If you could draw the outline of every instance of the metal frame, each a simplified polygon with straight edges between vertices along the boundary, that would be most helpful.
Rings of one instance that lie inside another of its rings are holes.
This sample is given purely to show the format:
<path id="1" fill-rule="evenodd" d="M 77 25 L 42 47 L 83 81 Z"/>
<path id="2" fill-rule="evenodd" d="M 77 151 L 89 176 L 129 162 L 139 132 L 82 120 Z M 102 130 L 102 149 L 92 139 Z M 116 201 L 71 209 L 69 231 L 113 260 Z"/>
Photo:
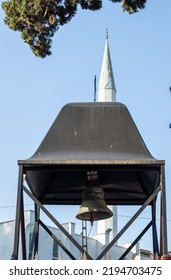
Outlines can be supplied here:
<path id="1" fill-rule="evenodd" d="M 39 229 L 39 225 L 41 225 L 47 232 L 70 257 L 70 258 L 74 260 L 75 258 L 67 249 L 57 238 L 44 224 L 40 219 L 40 208 L 48 217 L 67 237 L 76 247 L 80 252 L 86 256 L 86 259 L 93 259 L 89 255 L 82 247 L 65 229 L 39 201 L 24 185 L 22 179 L 21 181 L 20 173 L 23 169 L 23 166 L 20 166 L 19 173 L 19 180 L 18 191 L 17 200 L 16 217 L 16 221 L 14 239 L 14 248 L 13 253 L 11 258 L 12 260 L 16 260 L 18 259 L 19 247 L 19 242 L 20 228 L 21 230 L 22 249 L 23 255 L 23 260 L 26 260 L 26 244 L 25 239 L 24 218 L 24 213 L 23 202 L 22 197 L 23 199 L 23 193 L 25 193 L 34 201 L 35 205 L 35 210 L 37 207 L 38 211 L 35 212 L 35 223 L 33 235 L 34 237 L 34 256 L 39 253 L 38 252 L 38 247 Z"/>
<path id="2" fill-rule="evenodd" d="M 155 198 L 161 189 L 160 186 L 153 192 L 153 193 L 140 208 L 133 216 L 128 222 L 121 230 L 113 239 L 106 247 L 97 258 L 97 260 L 101 259 L 110 249 L 118 240 L 125 232 L 138 217 L 143 211 Z"/>
<path id="3" fill-rule="evenodd" d="M 153 249 L 153 258 L 156 259 L 156 256 L 161 256 L 168 253 L 167 246 L 167 231 L 166 208 L 165 179 L 164 176 L 164 166 L 161 166 L 160 171 L 160 184 L 148 198 L 140 208 L 133 216 L 128 222 L 106 247 L 99 255 L 96 260 L 102 259 L 105 255 L 118 240 L 132 224 L 144 210 L 147 206 L 151 205 L 151 212 L 152 218 L 148 225 L 144 229 L 132 243 L 128 249 L 125 252 L 119 259 L 124 259 L 125 257 L 135 245 L 142 237 L 146 233 L 148 229 L 152 227 Z M 12 260 L 18 260 L 19 244 L 19 240 L 20 232 L 21 230 L 22 259 L 25 260 L 27 259 L 25 231 L 24 214 L 24 208 L 23 193 L 27 194 L 35 203 L 35 223 L 33 235 L 34 242 L 34 258 L 38 251 L 39 226 L 42 226 L 47 232 L 58 244 L 68 255 L 72 260 L 76 259 L 58 239 L 44 224 L 40 219 L 40 210 L 42 210 L 48 217 L 67 237 L 86 258 L 87 259 L 92 260 L 92 257 L 84 249 L 63 227 L 30 191 L 27 187 L 24 186 L 24 179 L 23 181 L 24 173 L 24 166 L 20 164 L 19 169 L 18 192 L 17 197 L 16 220 L 14 239 L 14 248 L 12 256 Z M 160 234 L 160 248 L 159 248 L 157 232 L 156 223 L 156 200 L 159 193 L 161 198 Z"/>

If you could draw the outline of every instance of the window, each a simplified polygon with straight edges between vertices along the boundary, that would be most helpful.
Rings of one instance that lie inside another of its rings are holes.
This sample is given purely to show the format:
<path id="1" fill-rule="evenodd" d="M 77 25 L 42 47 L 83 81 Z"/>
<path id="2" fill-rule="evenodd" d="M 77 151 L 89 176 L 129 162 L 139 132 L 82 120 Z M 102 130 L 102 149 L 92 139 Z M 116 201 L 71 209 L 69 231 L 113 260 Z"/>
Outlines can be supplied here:
<path id="1" fill-rule="evenodd" d="M 150 259 L 150 252 L 148 252 L 142 251 L 141 253 L 141 257 L 145 258 Z"/>
<path id="2" fill-rule="evenodd" d="M 54 239 L 53 242 L 53 249 L 52 258 L 53 260 L 57 260 L 58 258 L 58 245 L 56 241 Z"/>

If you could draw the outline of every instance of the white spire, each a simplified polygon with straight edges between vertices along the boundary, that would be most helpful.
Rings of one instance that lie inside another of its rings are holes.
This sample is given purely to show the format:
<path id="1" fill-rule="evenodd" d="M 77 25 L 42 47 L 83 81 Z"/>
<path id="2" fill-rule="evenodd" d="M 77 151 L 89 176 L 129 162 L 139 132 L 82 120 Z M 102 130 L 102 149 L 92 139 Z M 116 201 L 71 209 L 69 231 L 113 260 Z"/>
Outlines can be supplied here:
<path id="1" fill-rule="evenodd" d="M 98 96 L 98 101 L 104 102 L 107 101 L 107 102 L 116 101 L 116 90 L 113 73 L 111 60 L 110 55 L 108 39 L 108 30 L 106 33 L 106 39 L 104 53 L 103 58 L 101 71 L 99 83 Z"/>

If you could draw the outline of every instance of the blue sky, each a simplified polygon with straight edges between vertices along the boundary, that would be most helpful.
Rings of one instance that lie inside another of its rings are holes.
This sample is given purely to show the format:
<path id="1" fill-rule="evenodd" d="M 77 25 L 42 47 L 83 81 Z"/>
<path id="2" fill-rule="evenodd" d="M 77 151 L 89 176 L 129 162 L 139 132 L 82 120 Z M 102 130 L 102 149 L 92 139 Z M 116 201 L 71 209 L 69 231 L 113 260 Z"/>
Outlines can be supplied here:
<path id="1" fill-rule="evenodd" d="M 109 34 L 109 44 L 117 92 L 117 100 L 125 104 L 128 108 L 144 140 L 152 155 L 158 159 L 164 159 L 166 163 L 166 188 L 167 194 L 168 236 L 171 236 L 171 208 L 170 204 L 171 192 L 171 130 L 169 126 L 171 119 L 171 94 L 169 90 L 171 83 L 171 5 L 170 0 L 162 1 L 148 1 L 145 9 L 134 15 L 123 13 L 119 4 L 113 4 L 109 1 L 104 1 L 104 8 L 97 12 L 83 11 L 78 11 L 77 15 L 67 25 L 62 27 L 54 36 L 51 56 L 44 59 L 36 58 L 32 53 L 28 45 L 23 42 L 19 33 L 11 31 L 3 24 L 4 13 L 0 8 L 0 36 L 1 40 L 0 49 L 0 122 L 1 138 L 0 152 L 1 158 L 0 165 L 0 222 L 15 218 L 16 194 L 17 190 L 18 172 L 17 160 L 22 159 L 27 159 L 35 152 L 63 105 L 70 102 L 88 102 L 93 101 L 93 85 L 94 75 L 97 75 L 97 83 L 99 78 L 105 41 L 105 32 L 107 27 Z M 124 223 L 129 215 L 125 209 L 119 209 L 119 222 Z M 68 217 L 68 211 L 64 209 L 64 214 L 63 218 L 65 221 L 72 220 L 75 215 L 74 211 Z M 148 241 L 143 237 L 141 245 L 148 248 Z M 171 251 L 171 240 L 169 240 L 169 248 Z M 148 213 L 142 217 L 148 218 Z M 26 204 L 30 203 L 26 198 Z M 32 208 L 28 205 L 26 209 Z M 138 222 L 143 223 L 143 219 Z"/>

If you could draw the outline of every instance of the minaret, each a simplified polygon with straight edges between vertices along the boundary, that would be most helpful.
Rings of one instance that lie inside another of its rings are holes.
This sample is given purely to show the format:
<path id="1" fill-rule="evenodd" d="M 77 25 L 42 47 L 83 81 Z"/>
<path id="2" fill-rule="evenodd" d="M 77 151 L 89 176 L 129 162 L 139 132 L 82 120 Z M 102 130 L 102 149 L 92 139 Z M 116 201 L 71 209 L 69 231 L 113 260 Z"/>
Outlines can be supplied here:
<path id="1" fill-rule="evenodd" d="M 98 98 L 98 102 L 115 102 L 116 100 L 116 90 L 113 73 L 111 60 L 110 55 L 108 39 L 108 30 L 106 33 L 106 39 L 104 52 L 101 71 L 99 83 Z M 110 218 L 105 220 L 99 221 L 98 220 L 97 229 L 97 234 L 98 234 L 100 238 L 97 238 L 105 245 L 112 240 L 117 233 L 117 206 L 108 206 L 113 213 L 113 217 Z"/>
<path id="2" fill-rule="evenodd" d="M 103 58 L 101 71 L 99 83 L 98 96 L 98 102 L 112 102 L 116 101 L 116 90 L 113 73 L 111 60 L 110 55 L 108 39 L 108 31 L 106 31 L 106 40 L 105 45 Z"/>

